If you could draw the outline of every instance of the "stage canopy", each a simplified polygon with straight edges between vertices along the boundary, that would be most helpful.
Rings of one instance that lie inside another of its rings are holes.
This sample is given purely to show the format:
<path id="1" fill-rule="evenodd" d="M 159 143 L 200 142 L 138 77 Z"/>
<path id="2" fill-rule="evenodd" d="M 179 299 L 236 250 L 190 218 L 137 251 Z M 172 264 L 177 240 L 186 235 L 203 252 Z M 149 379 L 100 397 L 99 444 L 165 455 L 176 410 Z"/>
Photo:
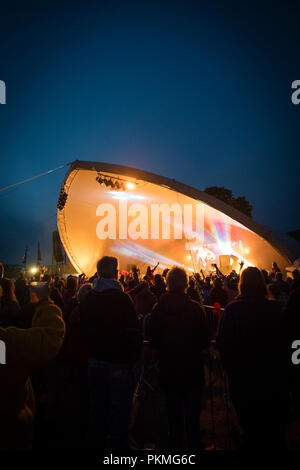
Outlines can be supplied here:
<path id="1" fill-rule="evenodd" d="M 240 212 L 208 194 L 174 180 L 136 169 L 107 163 L 80 161 L 74 161 L 71 166 L 63 182 L 58 202 L 58 230 L 66 252 L 76 271 L 88 275 L 95 274 L 97 261 L 104 255 L 117 256 L 120 263 L 120 270 L 129 271 L 133 265 L 137 265 L 144 273 L 148 265 L 152 266 L 159 262 L 159 269 L 169 268 L 175 265 L 184 267 L 190 273 L 202 269 L 206 274 L 211 271 L 215 262 L 225 274 L 234 269 L 239 270 L 239 263 L 242 259 L 246 265 L 253 265 L 270 270 L 273 260 L 283 269 L 295 260 L 285 245 L 275 238 L 272 233 Z"/>

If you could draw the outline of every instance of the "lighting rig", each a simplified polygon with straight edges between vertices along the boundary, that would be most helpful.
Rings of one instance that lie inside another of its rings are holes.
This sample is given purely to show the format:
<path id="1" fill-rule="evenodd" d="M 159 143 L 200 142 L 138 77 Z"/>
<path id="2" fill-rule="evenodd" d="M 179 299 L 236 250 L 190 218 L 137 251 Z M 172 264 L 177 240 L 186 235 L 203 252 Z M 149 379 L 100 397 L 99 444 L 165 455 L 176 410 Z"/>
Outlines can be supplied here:
<path id="1" fill-rule="evenodd" d="M 123 179 L 115 177 L 111 177 L 98 173 L 96 180 L 101 186 L 105 186 L 106 187 L 111 188 L 111 190 L 120 191 L 124 191 L 127 189 L 131 190 L 135 188 L 135 184 L 131 182 L 129 182 Z"/>
<path id="2" fill-rule="evenodd" d="M 63 186 L 60 191 L 59 197 L 57 205 L 58 210 L 61 211 L 62 211 L 66 203 L 68 196 L 68 195 L 65 191 Z"/>

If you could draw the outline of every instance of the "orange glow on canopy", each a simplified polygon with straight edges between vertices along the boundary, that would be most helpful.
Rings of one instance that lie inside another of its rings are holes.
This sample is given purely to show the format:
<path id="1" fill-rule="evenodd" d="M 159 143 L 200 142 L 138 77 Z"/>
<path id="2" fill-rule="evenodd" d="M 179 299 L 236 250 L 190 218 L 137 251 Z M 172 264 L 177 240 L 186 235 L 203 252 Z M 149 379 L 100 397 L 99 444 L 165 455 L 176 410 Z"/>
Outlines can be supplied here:
<path id="1" fill-rule="evenodd" d="M 196 190 L 158 176 L 127 168 L 106 164 L 83 162 L 75 162 L 67 175 L 64 184 L 64 189 L 68 195 L 67 200 L 62 210 L 58 210 L 58 227 L 61 239 L 70 260 L 78 273 L 85 272 L 88 276 L 95 273 L 97 260 L 105 255 L 118 256 L 120 270 L 129 271 L 133 264 L 139 265 L 143 273 L 148 265 L 153 266 L 159 261 L 161 267 L 184 266 L 188 260 L 189 270 L 211 270 L 214 263 L 220 264 L 220 255 L 228 255 L 228 269 L 235 268 L 242 259 L 246 265 L 255 265 L 260 268 L 270 269 L 274 260 L 281 267 L 289 265 L 290 261 L 287 256 L 260 234 L 246 226 L 246 224 L 260 227 L 243 215 L 244 224 L 205 201 L 209 196 Z M 97 170 L 111 178 L 134 178 L 135 182 L 127 181 L 125 186 L 128 191 L 114 191 L 96 182 Z M 102 167 L 96 170 L 93 165 Z M 230 257 L 236 261 L 230 263 Z M 119 173 L 113 168 L 120 169 Z M 230 209 L 235 216 L 234 210 Z"/>

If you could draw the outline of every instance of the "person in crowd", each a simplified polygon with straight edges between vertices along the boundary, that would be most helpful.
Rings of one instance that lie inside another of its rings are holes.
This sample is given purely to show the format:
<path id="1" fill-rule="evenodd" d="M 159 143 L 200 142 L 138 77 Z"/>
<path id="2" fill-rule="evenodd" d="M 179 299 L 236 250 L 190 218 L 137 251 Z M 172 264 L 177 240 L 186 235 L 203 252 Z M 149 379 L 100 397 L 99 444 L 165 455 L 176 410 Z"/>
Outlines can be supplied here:
<path id="1" fill-rule="evenodd" d="M 88 282 L 93 284 L 93 282 L 97 279 L 98 275 L 97 273 L 98 272 L 94 273 L 94 275 L 89 278 L 88 281 Z"/>
<path id="2" fill-rule="evenodd" d="M 281 292 L 277 285 L 273 282 L 269 283 L 266 287 L 267 289 L 267 298 L 270 300 L 276 301 L 280 304 L 281 304 L 280 300 L 281 294 Z"/>
<path id="3" fill-rule="evenodd" d="M 54 281 L 54 287 L 58 289 L 61 295 L 62 295 L 65 289 L 65 281 L 64 279 L 59 277 L 60 276 L 55 276 Z"/>
<path id="4" fill-rule="evenodd" d="M 88 423 L 88 377 L 87 373 L 88 365 L 88 355 L 86 347 L 82 340 L 82 336 L 80 322 L 80 306 L 84 300 L 85 296 L 92 290 L 92 283 L 85 283 L 78 289 L 77 296 L 78 303 L 72 311 L 69 317 L 68 326 L 66 331 L 65 346 L 65 359 L 72 364 L 75 369 L 78 382 L 77 383 L 79 399 L 79 431 L 81 438 L 81 442 L 85 442 Z"/>
<path id="5" fill-rule="evenodd" d="M 158 300 L 160 296 L 166 292 L 166 288 L 164 278 L 159 274 L 155 274 L 154 278 L 154 282 L 152 286 L 151 285 L 151 290 L 156 297 Z"/>
<path id="6" fill-rule="evenodd" d="M 270 284 L 267 285 L 268 290 L 273 296 L 274 300 L 277 300 L 280 304 L 283 309 L 286 305 L 290 288 L 289 284 L 283 280 L 283 277 L 281 272 L 280 271 L 276 273 L 274 282 Z"/>
<path id="7" fill-rule="evenodd" d="M 283 276 L 281 272 L 280 271 L 276 273 L 275 278 L 275 284 L 278 288 L 282 294 L 284 294 L 288 295 L 289 293 L 289 286 L 287 282 L 283 280 Z"/>
<path id="8" fill-rule="evenodd" d="M 205 278 L 205 282 L 203 288 L 203 299 L 204 305 L 208 305 L 210 304 L 209 297 L 212 286 L 211 285 L 211 278 L 212 277 L 208 276 L 206 277 Z"/>
<path id="9" fill-rule="evenodd" d="M 165 268 L 163 271 L 162 276 L 166 281 L 167 275 L 170 269 L 168 268 Z"/>
<path id="10" fill-rule="evenodd" d="M 135 383 L 134 366 L 140 355 L 142 344 L 142 336 L 139 330 L 139 323 L 130 297 L 123 292 L 122 286 L 118 281 L 118 259 L 106 256 L 99 260 L 97 267 L 98 277 L 94 282 L 93 288 L 85 297 L 80 305 L 80 321 L 82 333 L 89 357 L 88 364 L 88 381 L 90 406 L 88 432 L 88 445 L 92 448 L 102 449 L 106 446 L 111 449 L 123 449 L 127 447 L 127 437 Z"/>
<path id="11" fill-rule="evenodd" d="M 137 287 L 130 291 L 128 293 L 132 299 L 135 309 L 138 318 L 143 319 L 147 314 L 151 313 L 152 309 L 154 305 L 157 301 L 157 297 L 155 295 L 149 287 L 147 283 L 141 282 Z"/>
<path id="12" fill-rule="evenodd" d="M 124 291 L 126 288 L 125 275 L 123 272 L 120 276 L 119 281 L 123 287 Z"/>
<path id="13" fill-rule="evenodd" d="M 135 266 L 133 266 L 132 271 L 134 283 L 135 287 L 136 286 L 138 285 L 140 281 L 139 280 L 139 269 Z"/>
<path id="14" fill-rule="evenodd" d="M 15 282 L 15 292 L 18 302 L 21 307 L 28 302 L 29 298 L 29 292 L 27 287 L 27 283 L 24 277 L 23 273 L 20 273 L 17 278 Z"/>
<path id="15" fill-rule="evenodd" d="M 190 278 L 189 281 L 189 285 L 187 290 L 187 294 L 189 295 L 191 299 L 199 303 L 201 302 L 201 298 L 200 297 L 199 292 L 196 288 L 195 286 L 195 282 L 193 278 Z"/>
<path id="16" fill-rule="evenodd" d="M 277 262 L 274 261 L 272 264 L 271 274 L 272 280 L 274 280 L 276 275 L 276 273 L 281 272 L 280 268 L 278 267 Z"/>
<path id="17" fill-rule="evenodd" d="M 62 290 L 59 283 L 54 280 L 53 280 L 49 282 L 50 292 L 50 297 L 53 301 L 61 310 L 64 314 L 64 302 L 62 292 Z"/>
<path id="18" fill-rule="evenodd" d="M 2 294 L 1 299 L 0 322 L 0 326 L 4 327 L 13 326 L 19 327 L 21 324 L 21 317 L 20 313 L 21 311 L 20 306 L 15 294 L 15 288 L 14 281 L 3 277 L 2 282 Z"/>
<path id="19" fill-rule="evenodd" d="M 233 275 L 229 275 L 225 280 L 224 288 L 227 294 L 228 299 L 228 303 L 232 301 L 238 294 L 238 281 L 237 277 Z"/>
<path id="20" fill-rule="evenodd" d="M 228 302 L 228 295 L 226 291 L 223 286 L 222 280 L 218 277 L 217 276 L 214 280 L 213 288 L 210 290 L 209 297 L 209 304 L 213 306 L 215 303 L 219 303 L 222 309 L 223 308 L 224 308 Z"/>
<path id="21" fill-rule="evenodd" d="M 61 311 L 49 298 L 48 286 L 43 283 L 37 283 L 31 287 L 31 299 L 36 305 L 36 310 L 32 322 L 32 328 L 22 329 L 14 327 L 0 328 L 0 339 L 6 346 L 6 364 L 0 366 L 0 446 L 1 450 L 24 450 L 32 448 L 33 430 L 33 425 L 35 413 L 35 400 L 30 378 L 33 370 L 46 364 L 56 356 L 62 343 L 65 331 L 65 327 Z"/>
<path id="22" fill-rule="evenodd" d="M 300 274 L 298 269 L 296 269 L 292 272 L 293 280 L 293 281 L 290 287 L 290 291 L 292 292 L 294 290 L 298 289 L 300 286 Z"/>
<path id="23" fill-rule="evenodd" d="M 149 322 L 149 318 L 152 311 L 153 307 L 157 302 L 157 298 L 149 286 L 148 283 L 142 282 L 134 289 L 129 292 L 130 297 L 133 299 L 134 307 L 138 317 L 142 333 L 145 339 L 147 339 L 148 326 Z M 136 294 L 133 296 L 133 292 Z"/>
<path id="24" fill-rule="evenodd" d="M 231 397 L 245 436 L 245 447 L 253 449 L 264 448 L 276 450 L 284 446 L 284 422 L 286 401 L 285 380 L 281 334 L 281 309 L 278 303 L 266 299 L 266 287 L 261 273 L 256 267 L 248 267 L 242 272 L 239 287 L 240 295 L 226 307 L 220 323 L 219 331 L 216 339 L 224 367 L 228 375 Z"/>
<path id="25" fill-rule="evenodd" d="M 75 364 L 79 366 L 87 366 L 88 358 L 86 348 L 82 341 L 82 337 L 80 323 L 80 306 L 84 300 L 85 296 L 91 291 L 92 287 L 92 283 L 86 283 L 81 286 L 76 294 L 78 302 L 72 311 L 69 317 L 68 328 L 66 334 L 65 342 L 66 346 L 66 356 Z"/>
<path id="26" fill-rule="evenodd" d="M 200 421 L 201 401 L 204 382 L 203 351 L 210 345 L 210 337 L 203 310 L 200 304 L 194 301 L 185 293 L 187 288 L 187 275 L 183 269 L 176 267 L 170 270 L 167 277 L 167 284 L 168 292 L 160 297 L 150 316 L 149 329 L 149 338 L 150 346 L 158 352 L 160 381 L 165 394 L 168 419 L 169 424 L 170 450 L 184 449 L 184 421 L 186 426 L 188 447 L 190 451 L 199 449 L 200 443 Z"/>
<path id="27" fill-rule="evenodd" d="M 262 275 L 266 286 L 271 282 L 271 278 L 270 280 L 268 273 L 265 269 L 262 269 L 261 272 Z"/>
<path id="28" fill-rule="evenodd" d="M 128 293 L 133 290 L 136 286 L 136 283 L 133 277 L 131 277 L 127 279 L 126 283 L 125 292 Z"/>
<path id="29" fill-rule="evenodd" d="M 69 315 L 75 306 L 77 301 L 76 294 L 78 287 L 78 279 L 74 276 L 69 275 L 67 279 L 66 285 L 66 289 L 64 290 L 63 295 L 64 310 L 63 312 L 66 323 L 68 322 L 68 319 Z"/>
<path id="30" fill-rule="evenodd" d="M 157 264 L 152 268 L 149 266 L 148 266 L 146 271 L 146 275 L 149 280 L 149 281 L 153 282 L 154 278 L 154 273 L 159 265 L 159 262 L 157 262 Z"/>

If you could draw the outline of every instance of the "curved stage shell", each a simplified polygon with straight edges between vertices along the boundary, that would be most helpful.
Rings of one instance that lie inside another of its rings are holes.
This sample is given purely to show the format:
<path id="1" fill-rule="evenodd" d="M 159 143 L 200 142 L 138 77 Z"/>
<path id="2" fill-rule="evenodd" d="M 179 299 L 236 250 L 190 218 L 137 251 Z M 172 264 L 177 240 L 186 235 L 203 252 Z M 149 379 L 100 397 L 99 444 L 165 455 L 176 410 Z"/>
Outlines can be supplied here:
<path id="1" fill-rule="evenodd" d="M 58 228 L 61 240 L 68 256 L 76 271 L 88 275 L 95 274 L 97 260 L 104 255 L 116 256 L 119 260 L 121 270 L 127 271 L 134 265 L 138 265 L 144 273 L 148 265 L 152 266 L 159 262 L 161 269 L 176 265 L 184 267 L 191 272 L 202 269 L 207 273 L 211 271 L 215 262 L 225 274 L 238 267 L 242 259 L 246 265 L 252 265 L 270 270 L 273 260 L 282 268 L 293 262 L 293 257 L 286 247 L 267 230 L 240 212 L 210 195 L 174 180 L 136 169 L 107 163 L 80 161 L 75 161 L 71 165 L 63 183 L 58 203 Z"/>

